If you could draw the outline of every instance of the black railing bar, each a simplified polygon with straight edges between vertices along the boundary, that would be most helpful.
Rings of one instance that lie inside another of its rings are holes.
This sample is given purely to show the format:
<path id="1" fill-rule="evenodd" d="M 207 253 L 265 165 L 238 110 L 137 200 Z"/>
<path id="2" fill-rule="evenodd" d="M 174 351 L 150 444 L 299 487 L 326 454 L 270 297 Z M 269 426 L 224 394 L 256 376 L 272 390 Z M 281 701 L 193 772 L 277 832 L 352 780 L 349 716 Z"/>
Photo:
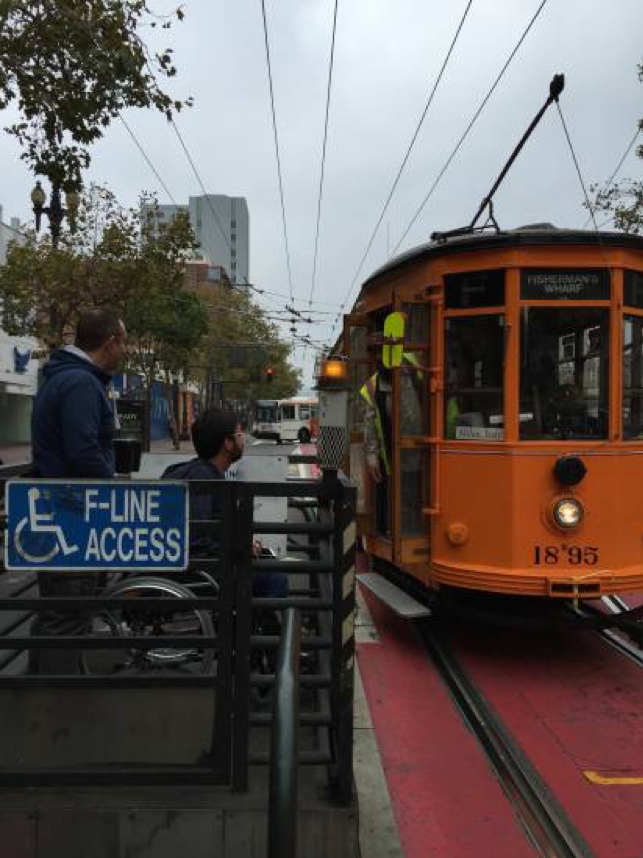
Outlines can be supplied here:
<path id="1" fill-rule="evenodd" d="M 165 673 L 156 672 L 152 675 L 142 674 L 121 676 L 108 674 L 104 675 L 42 675 L 0 676 L 0 691 L 5 688 L 42 688 L 47 689 L 70 688 L 140 688 L 189 687 L 211 689 L 218 684 L 219 679 L 216 674 L 206 675 L 190 675 L 169 670 Z"/>
<path id="2" fill-rule="evenodd" d="M 41 769 L 21 770 L 0 769 L 0 785 L 12 787 L 21 786 L 49 786 L 56 787 L 70 785 L 101 786 L 184 785 L 216 785 L 221 783 L 221 778 L 214 768 L 194 767 L 194 771 L 177 770 L 167 767 L 155 767 L 101 771 L 94 769 L 77 769 L 73 771 L 62 769 Z"/>
<path id="3" fill-rule="evenodd" d="M 298 761 L 300 765 L 327 765 L 333 763 L 332 755 L 317 751 L 307 751 L 300 751 Z M 270 754 L 267 752 L 255 752 L 250 754 L 248 760 L 251 765 L 268 765 L 270 762 Z"/>
<path id="4" fill-rule="evenodd" d="M 289 463 L 296 464 L 319 464 L 319 458 L 317 455 L 305 454 L 294 454 L 288 456 Z"/>
<path id="5" fill-rule="evenodd" d="M 303 687 L 308 687 L 324 689 L 329 688 L 332 680 L 329 674 L 323 674 L 300 674 L 300 685 Z M 274 683 L 274 674 L 251 674 L 250 681 L 251 686 L 256 687 L 271 687 Z"/>
<path id="6" fill-rule="evenodd" d="M 302 545 L 288 539 L 287 546 L 288 555 L 299 554 L 303 554 L 309 556 L 307 557 L 317 559 L 318 552 L 316 546 L 312 545 Z"/>
<path id="7" fill-rule="evenodd" d="M 278 646 L 280 638 L 277 636 L 258 636 L 253 635 L 250 639 L 250 647 L 254 649 L 257 648 L 273 649 Z M 328 639 L 317 637 L 308 637 L 306 640 L 306 650 L 329 649 L 332 645 L 332 641 Z M 125 640 L 132 640 L 130 639 L 122 639 Z"/>
<path id="8" fill-rule="evenodd" d="M 333 564 L 329 562 L 304 560 L 272 560 L 260 559 L 258 560 L 253 560 L 251 564 L 252 571 L 280 571 L 288 573 L 297 574 L 315 573 L 318 574 L 332 574 L 334 570 Z"/>
<path id="9" fill-rule="evenodd" d="M 216 597 L 197 597 L 191 598 L 171 597 L 148 597 L 144 596 L 107 598 L 103 597 L 48 597 L 20 599 L 0 599 L 0 611 L 19 610 L 29 609 L 33 614 L 41 611 L 62 609 L 88 611 L 95 609 L 129 609 L 133 611 L 139 610 L 168 611 L 175 613 L 180 609 L 182 613 L 189 610 L 217 610 L 220 606 L 220 599 Z"/>
<path id="10" fill-rule="evenodd" d="M 288 507 L 300 509 L 305 511 L 319 506 L 318 499 L 309 497 L 301 498 L 290 497 L 288 501 Z"/>
<path id="11" fill-rule="evenodd" d="M 313 523 L 299 522 L 271 522 L 255 521 L 252 528 L 253 533 L 287 534 L 304 535 L 329 535 L 334 531 L 330 525 Z"/>
<path id="12" fill-rule="evenodd" d="M 87 636 L 45 636 L 11 637 L 5 641 L 0 637 L 0 650 L 14 649 L 18 648 L 27 649 L 70 649 L 74 650 L 97 649 L 119 649 L 123 650 L 134 649 L 149 650 L 161 647 L 167 649 L 187 649 L 185 648 L 216 650 L 221 649 L 218 636 L 187 636 L 183 637 L 157 636 L 101 637 Z"/>
<path id="13" fill-rule="evenodd" d="M 315 611 L 332 610 L 333 606 L 331 601 L 319 599 L 289 596 L 281 598 L 254 597 L 251 601 L 252 607 L 278 610 L 290 607 L 300 608 L 311 612 Z"/>
<path id="14" fill-rule="evenodd" d="M 264 483 L 256 482 L 243 484 L 254 498 L 273 498 L 278 497 L 315 499 L 320 498 L 327 500 L 333 500 L 337 495 L 337 490 L 334 486 L 326 484 L 321 481 L 308 480 L 308 481 L 281 483 Z"/>
<path id="15" fill-rule="evenodd" d="M 325 713 L 310 712 L 306 713 L 300 713 L 299 725 L 304 726 L 327 727 L 331 725 L 330 713 Z M 273 722 L 273 717 L 271 713 L 267 712 L 263 713 L 255 713 L 250 715 L 250 725 L 254 727 L 265 727 L 272 726 Z"/>

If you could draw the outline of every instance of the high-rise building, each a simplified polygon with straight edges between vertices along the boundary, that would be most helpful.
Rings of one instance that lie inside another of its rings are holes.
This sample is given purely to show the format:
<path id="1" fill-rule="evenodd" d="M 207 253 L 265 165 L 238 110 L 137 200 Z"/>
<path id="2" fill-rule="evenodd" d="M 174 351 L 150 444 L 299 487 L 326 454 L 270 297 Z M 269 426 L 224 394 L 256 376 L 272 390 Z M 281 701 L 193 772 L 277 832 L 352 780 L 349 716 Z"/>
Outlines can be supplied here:
<path id="1" fill-rule="evenodd" d="M 223 195 L 208 194 L 189 198 L 188 206 L 158 205 L 158 219 L 160 224 L 167 223 L 181 211 L 188 213 L 190 222 L 199 244 L 199 254 L 203 260 L 213 265 L 223 267 L 233 283 L 242 284 L 249 281 L 249 217 L 246 199 L 242 197 L 230 197 Z"/>

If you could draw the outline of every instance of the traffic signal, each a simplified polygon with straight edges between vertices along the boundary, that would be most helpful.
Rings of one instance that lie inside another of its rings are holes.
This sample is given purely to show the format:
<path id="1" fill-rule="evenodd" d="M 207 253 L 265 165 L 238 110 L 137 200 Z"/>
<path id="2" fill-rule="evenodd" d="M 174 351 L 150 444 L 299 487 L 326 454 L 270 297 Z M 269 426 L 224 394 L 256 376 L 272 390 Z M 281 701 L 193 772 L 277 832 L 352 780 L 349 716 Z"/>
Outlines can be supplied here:
<path id="1" fill-rule="evenodd" d="M 273 366 L 268 366 L 265 372 L 266 380 L 268 383 L 272 382 L 275 372 Z"/>

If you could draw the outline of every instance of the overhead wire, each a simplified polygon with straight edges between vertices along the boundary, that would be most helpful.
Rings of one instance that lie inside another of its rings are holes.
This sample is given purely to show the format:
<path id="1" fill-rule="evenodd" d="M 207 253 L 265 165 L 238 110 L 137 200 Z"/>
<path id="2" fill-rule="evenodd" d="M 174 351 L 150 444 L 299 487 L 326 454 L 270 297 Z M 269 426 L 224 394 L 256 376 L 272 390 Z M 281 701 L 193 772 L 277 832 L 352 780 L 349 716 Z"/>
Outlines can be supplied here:
<path id="1" fill-rule="evenodd" d="M 139 150 L 144 159 L 156 177 L 159 183 L 174 205 L 177 206 L 178 204 L 169 190 L 163 179 L 147 154 L 145 150 L 135 134 L 127 122 L 121 114 L 119 114 L 119 118 L 133 141 Z"/>
<path id="2" fill-rule="evenodd" d="M 558 101 L 555 102 L 565 135 L 572 157 L 576 171 L 585 199 L 588 210 L 596 232 L 599 233 L 599 228 L 597 224 L 593 207 L 589 199 L 588 193 L 574 148 L 563 113 Z"/>
<path id="3" fill-rule="evenodd" d="M 548 0 L 543 0 L 532 17 L 489 90 L 482 101 L 434 182 L 412 219 L 394 248 L 391 255 L 395 254 L 422 212 L 454 158 L 472 129 L 500 82 L 546 4 Z"/>
<path id="4" fill-rule="evenodd" d="M 452 54 L 473 2 L 473 0 L 469 0 L 458 25 L 438 74 L 434 82 L 423 110 L 389 192 L 352 281 L 349 293 L 353 289 L 384 218 L 419 134 Z"/>
<path id="5" fill-rule="evenodd" d="M 322 149 L 319 189 L 318 194 L 317 213 L 311 286 L 309 301 L 309 306 L 311 306 L 314 292 L 317 267 L 322 202 L 328 130 L 332 77 L 333 71 L 338 5 L 338 0 L 335 0 L 334 8 L 329 66 L 327 88 L 324 129 Z"/>
<path id="6" fill-rule="evenodd" d="M 635 133 L 608 180 L 603 185 L 599 193 L 599 195 L 606 193 L 611 186 L 615 178 L 618 174 L 622 166 L 634 145 L 642 130 L 641 127 L 637 127 L 636 133 Z M 584 230 L 591 219 L 591 214 L 588 215 L 582 227 Z M 609 222 L 611 218 L 604 222 L 605 223 Z"/>
<path id="7" fill-rule="evenodd" d="M 270 55 L 269 40 L 265 4 L 265 0 L 261 0 L 262 13 L 268 77 L 273 128 L 281 208 L 286 259 L 289 282 L 291 300 L 294 300 L 294 295 L 287 227 L 280 153 L 277 126 L 273 82 Z"/>
<path id="8" fill-rule="evenodd" d="M 422 212 L 427 203 L 435 191 L 438 185 L 478 119 L 514 58 L 548 1 L 549 0 L 541 0 L 540 4 L 536 10 L 487 93 L 448 158 L 416 212 L 391 253 L 392 257 L 397 251 Z M 351 284 L 341 305 L 343 309 L 348 302 L 356 282 L 356 277 Z M 339 314 L 331 332 L 332 338 L 339 319 Z"/>

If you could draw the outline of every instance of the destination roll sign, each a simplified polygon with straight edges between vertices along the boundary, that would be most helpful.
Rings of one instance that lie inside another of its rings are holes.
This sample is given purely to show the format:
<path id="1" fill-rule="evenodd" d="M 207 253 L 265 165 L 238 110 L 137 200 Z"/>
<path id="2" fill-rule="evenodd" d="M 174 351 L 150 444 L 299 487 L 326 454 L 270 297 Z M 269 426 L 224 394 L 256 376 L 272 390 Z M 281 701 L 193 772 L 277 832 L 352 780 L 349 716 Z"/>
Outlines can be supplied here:
<path id="1" fill-rule="evenodd" d="M 605 269 L 526 269 L 521 272 L 521 300 L 567 300 L 571 301 L 594 300 L 610 300 L 610 285 L 609 272 Z"/>
<path id="2" fill-rule="evenodd" d="M 189 528 L 187 487 L 182 483 L 151 481 L 89 481 L 13 480 L 6 484 L 7 537 L 5 543 L 5 566 L 10 570 L 90 571 L 127 570 L 160 572 L 179 571 L 188 567 Z"/>

